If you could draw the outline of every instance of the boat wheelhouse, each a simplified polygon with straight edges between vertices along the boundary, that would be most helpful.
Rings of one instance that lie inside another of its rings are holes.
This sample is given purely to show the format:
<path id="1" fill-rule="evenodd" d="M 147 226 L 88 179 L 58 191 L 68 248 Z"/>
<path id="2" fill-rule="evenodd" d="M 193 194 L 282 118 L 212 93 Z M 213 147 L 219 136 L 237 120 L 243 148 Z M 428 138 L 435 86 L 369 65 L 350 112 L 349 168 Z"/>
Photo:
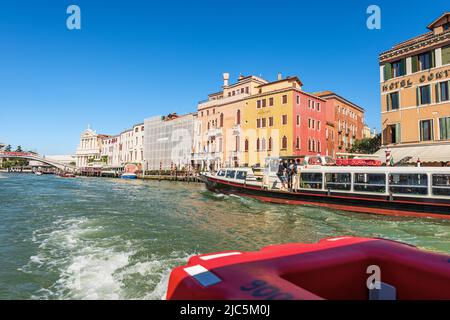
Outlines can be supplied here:
<path id="1" fill-rule="evenodd" d="M 204 177 L 207 188 L 212 191 L 223 193 L 229 193 L 252 197 L 263 201 L 288 204 L 300 204 L 324 206 L 341 210 L 392 215 L 425 216 L 443 218 L 450 218 L 450 169 L 446 167 L 368 167 L 305 165 L 299 167 L 297 175 L 298 182 L 296 186 L 289 190 L 285 190 L 277 174 L 279 158 L 268 158 L 262 177 L 256 177 L 253 173 L 251 168 L 225 168 L 220 170 L 215 174 L 208 173 Z"/>

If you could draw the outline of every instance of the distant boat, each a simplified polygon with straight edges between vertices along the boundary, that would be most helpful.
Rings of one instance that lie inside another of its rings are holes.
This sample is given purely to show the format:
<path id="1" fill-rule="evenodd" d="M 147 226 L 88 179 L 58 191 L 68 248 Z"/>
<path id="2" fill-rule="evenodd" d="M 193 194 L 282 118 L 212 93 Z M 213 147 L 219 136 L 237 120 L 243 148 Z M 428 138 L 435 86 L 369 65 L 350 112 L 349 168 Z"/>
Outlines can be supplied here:
<path id="1" fill-rule="evenodd" d="M 39 171 L 37 171 L 33 173 L 35 173 L 35 175 L 42 175 L 43 173 Z"/>
<path id="2" fill-rule="evenodd" d="M 72 178 L 76 177 L 75 174 L 71 173 L 63 173 L 59 174 L 60 177 L 67 178 Z"/>
<path id="3" fill-rule="evenodd" d="M 133 173 L 123 173 L 121 176 L 122 179 L 137 179 L 137 175 Z"/>

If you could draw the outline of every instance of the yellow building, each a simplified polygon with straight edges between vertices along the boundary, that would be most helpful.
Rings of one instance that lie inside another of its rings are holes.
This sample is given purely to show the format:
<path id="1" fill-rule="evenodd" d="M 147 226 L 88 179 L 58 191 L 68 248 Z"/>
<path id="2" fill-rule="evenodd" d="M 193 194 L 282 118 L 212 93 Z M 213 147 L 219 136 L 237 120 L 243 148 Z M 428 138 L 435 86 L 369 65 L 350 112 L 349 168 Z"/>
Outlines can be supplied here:
<path id="1" fill-rule="evenodd" d="M 397 159 L 409 157 L 414 158 L 414 162 L 420 156 L 428 161 L 448 161 L 442 151 L 446 149 L 450 161 L 450 151 L 449 147 L 450 141 L 450 36 L 450 13 L 445 13 L 428 26 L 429 32 L 401 43 L 389 50 L 379 55 L 381 84 L 382 144 L 392 148 L 401 147 L 446 146 L 435 150 L 420 148 L 415 150 L 411 149 L 405 149 L 397 155 Z M 434 157 L 428 154 L 434 152 Z"/>

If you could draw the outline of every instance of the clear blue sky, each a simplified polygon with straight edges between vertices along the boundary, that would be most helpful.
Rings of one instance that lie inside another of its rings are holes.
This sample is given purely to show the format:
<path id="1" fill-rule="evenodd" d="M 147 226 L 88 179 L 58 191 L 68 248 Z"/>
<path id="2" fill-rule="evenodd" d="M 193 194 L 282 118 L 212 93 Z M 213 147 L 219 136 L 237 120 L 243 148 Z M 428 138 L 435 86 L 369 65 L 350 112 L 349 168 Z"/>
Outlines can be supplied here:
<path id="1" fill-rule="evenodd" d="M 367 1 L 363 0 L 321 1 L 198 1 L 148 1 L 42 0 L 36 1 L 6 0 L 0 2 L 0 142 L 23 146 L 45 154 L 59 154 L 74 153 L 81 133 L 89 123 L 98 133 L 115 134 L 150 116 L 172 112 L 184 113 L 194 111 L 199 100 L 220 89 L 222 72 L 229 72 L 234 82 L 239 73 L 261 75 L 269 80 L 274 80 L 279 70 L 285 75 L 298 75 L 303 82 L 305 91 L 332 90 L 365 108 L 367 123 L 372 127 L 380 128 L 380 108 L 378 54 L 397 43 L 427 31 L 425 26 L 450 8 L 449 0 L 417 1 Z M 66 29 L 66 9 L 72 3 L 81 7 L 82 28 L 79 32 Z M 381 6 L 382 30 L 368 30 L 366 26 L 366 9 L 371 3 Z"/>

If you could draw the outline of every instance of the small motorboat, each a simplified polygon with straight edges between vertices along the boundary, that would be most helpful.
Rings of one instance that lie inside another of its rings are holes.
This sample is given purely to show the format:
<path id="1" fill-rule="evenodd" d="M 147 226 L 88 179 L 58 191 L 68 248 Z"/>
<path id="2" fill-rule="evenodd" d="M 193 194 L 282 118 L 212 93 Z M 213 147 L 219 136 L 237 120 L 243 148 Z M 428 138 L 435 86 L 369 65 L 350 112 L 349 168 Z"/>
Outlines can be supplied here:
<path id="1" fill-rule="evenodd" d="M 43 174 L 42 172 L 38 171 L 34 172 L 36 174 L 34 175 L 39 175 L 39 176 Z"/>
<path id="2" fill-rule="evenodd" d="M 289 244 L 268 246 L 256 252 L 229 251 L 195 256 L 190 258 L 187 265 L 175 268 L 170 275 L 167 294 L 168 300 L 321 300 L 325 299 L 338 300 L 401 300 L 450 299 L 450 255 L 427 252 L 410 245 L 385 239 L 348 237 L 326 238 L 314 244 Z"/>
<path id="3" fill-rule="evenodd" d="M 137 175 L 134 173 L 123 173 L 121 176 L 122 179 L 137 179 Z"/>
<path id="4" fill-rule="evenodd" d="M 68 172 L 59 174 L 60 177 L 67 178 L 72 178 L 76 177 L 76 175 L 72 173 L 66 173 Z"/>

